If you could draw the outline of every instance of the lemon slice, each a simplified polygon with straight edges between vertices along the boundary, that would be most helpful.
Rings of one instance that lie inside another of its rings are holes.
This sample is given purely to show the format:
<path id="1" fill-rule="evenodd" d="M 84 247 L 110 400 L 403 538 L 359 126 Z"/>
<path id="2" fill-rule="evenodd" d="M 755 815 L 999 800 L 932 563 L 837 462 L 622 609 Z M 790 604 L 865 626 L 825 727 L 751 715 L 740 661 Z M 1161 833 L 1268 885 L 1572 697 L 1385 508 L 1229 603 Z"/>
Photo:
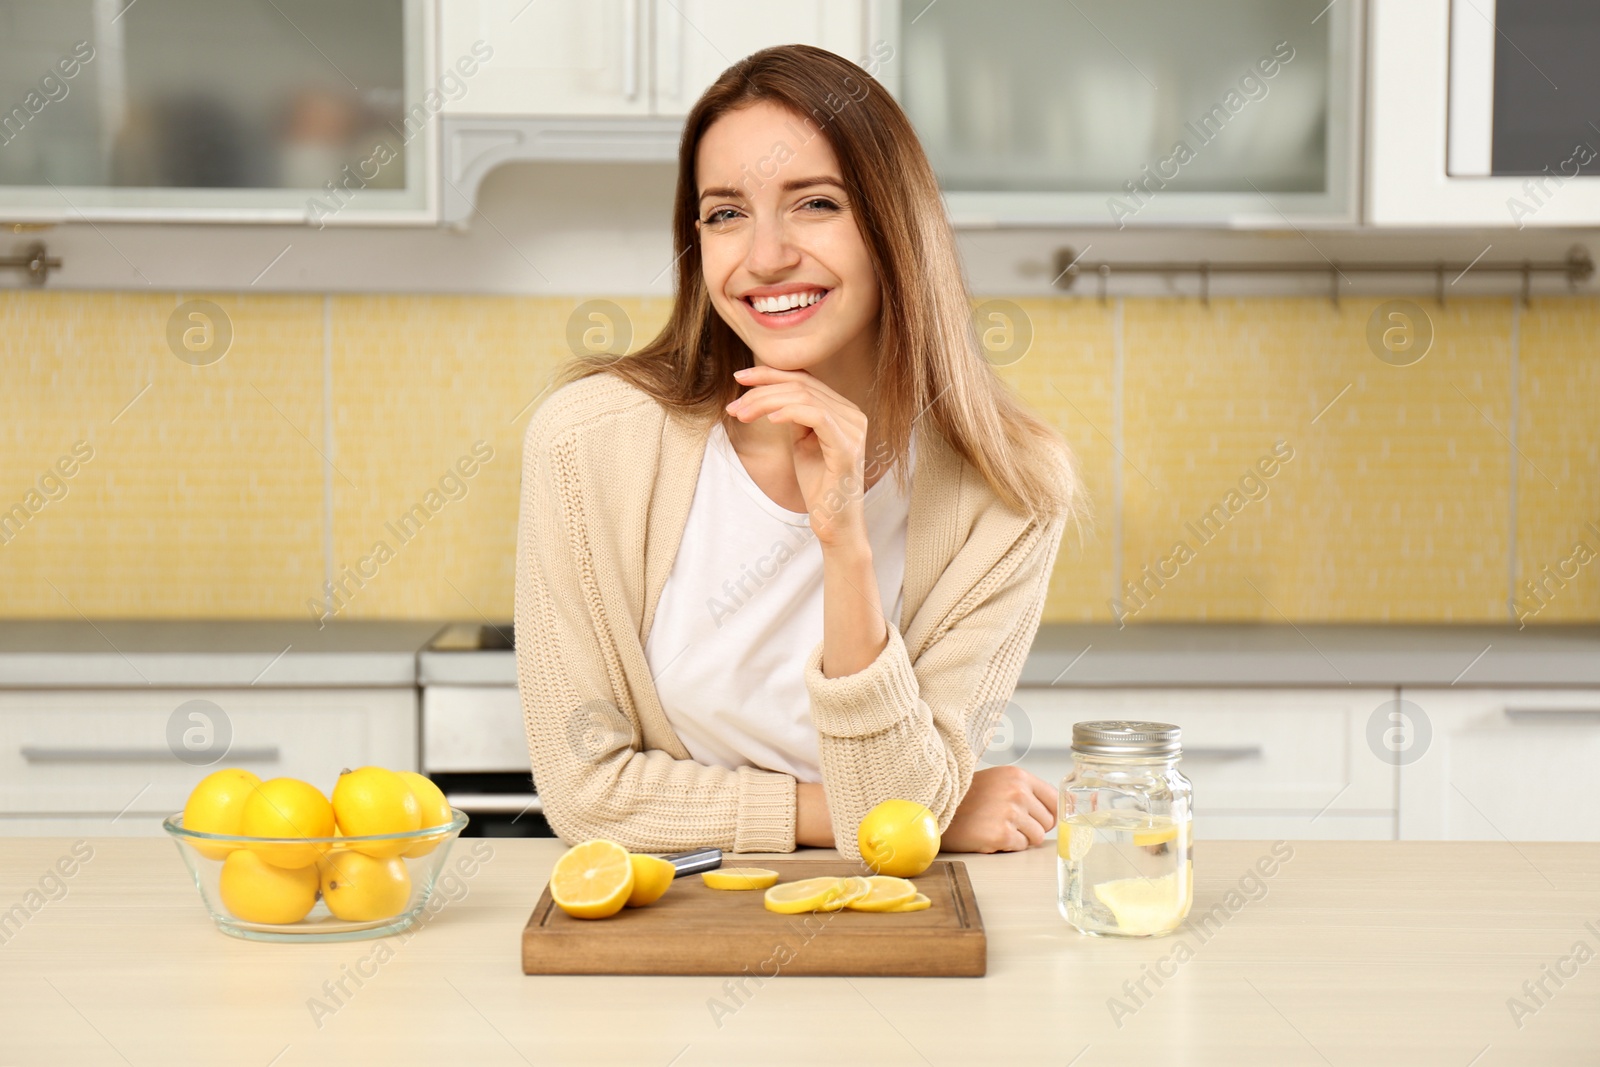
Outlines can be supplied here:
<path id="1" fill-rule="evenodd" d="M 1094 887 L 1095 896 L 1112 912 L 1120 932 L 1134 936 L 1146 936 L 1167 932 L 1179 924 L 1188 910 L 1189 886 L 1186 872 L 1174 872 L 1154 878 L 1129 878 L 1100 883 Z"/>
<path id="2" fill-rule="evenodd" d="M 878 875 L 866 878 L 871 890 L 866 896 L 848 903 L 847 907 L 853 910 L 872 912 L 892 911 L 898 905 L 909 902 L 919 895 L 914 883 L 906 879 L 889 876 Z"/>
<path id="3" fill-rule="evenodd" d="M 871 893 L 872 887 L 867 878 L 856 876 L 839 879 L 840 884 L 838 893 L 831 897 L 819 910 L 832 912 L 842 910 L 854 902 L 865 898 Z"/>
<path id="4" fill-rule="evenodd" d="M 913 898 L 884 910 L 891 913 L 918 911 L 928 909 L 931 905 L 931 899 L 918 891 Z"/>
<path id="5" fill-rule="evenodd" d="M 1161 816 L 1152 816 L 1149 821 L 1151 828 L 1133 831 L 1133 845 L 1145 847 L 1158 845 L 1176 840 L 1179 836 L 1179 824 L 1169 818 Z"/>
<path id="6" fill-rule="evenodd" d="M 733 867 L 702 872 L 701 876 L 705 885 L 712 889 L 736 891 L 741 890 L 760 890 L 773 886 L 778 880 L 780 874 L 769 869 L 754 867 Z"/>
<path id="7" fill-rule="evenodd" d="M 595 839 L 574 846 L 557 860 L 550 877 L 550 889 L 553 900 L 566 914 L 587 919 L 610 917 L 622 909 L 633 890 L 634 870 L 629 853 L 620 845 L 609 840 Z"/>
<path id="8" fill-rule="evenodd" d="M 821 910 L 823 906 L 841 895 L 845 879 L 834 877 L 816 877 L 774 885 L 764 893 L 764 906 L 768 910 L 783 914 L 793 914 Z"/>
<path id="9" fill-rule="evenodd" d="M 1094 843 L 1095 831 L 1087 816 L 1073 816 L 1060 823 L 1058 833 L 1058 853 L 1061 858 L 1076 862 L 1082 861 Z"/>

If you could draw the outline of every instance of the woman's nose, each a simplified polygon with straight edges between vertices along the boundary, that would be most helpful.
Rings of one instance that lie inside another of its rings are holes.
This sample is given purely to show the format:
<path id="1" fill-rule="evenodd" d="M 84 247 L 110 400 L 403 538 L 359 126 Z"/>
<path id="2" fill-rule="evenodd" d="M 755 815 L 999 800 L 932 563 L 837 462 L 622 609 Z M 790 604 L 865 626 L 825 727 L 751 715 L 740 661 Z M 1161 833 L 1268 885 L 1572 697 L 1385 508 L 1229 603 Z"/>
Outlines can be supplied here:
<path id="1" fill-rule="evenodd" d="M 772 275 L 793 267 L 799 262 L 799 253 L 781 216 L 769 216 L 756 219 L 752 231 L 751 242 L 746 255 L 746 266 L 750 273 L 758 275 Z"/>

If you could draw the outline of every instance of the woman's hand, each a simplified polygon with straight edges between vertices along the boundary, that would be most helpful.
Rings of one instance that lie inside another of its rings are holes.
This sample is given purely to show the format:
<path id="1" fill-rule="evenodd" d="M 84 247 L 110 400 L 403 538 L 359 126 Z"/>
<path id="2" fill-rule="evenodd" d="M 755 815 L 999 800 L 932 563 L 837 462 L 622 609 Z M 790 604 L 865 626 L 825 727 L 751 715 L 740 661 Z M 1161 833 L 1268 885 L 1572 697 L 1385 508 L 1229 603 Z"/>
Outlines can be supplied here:
<path id="1" fill-rule="evenodd" d="M 779 370 L 759 365 L 736 372 L 734 377 L 749 390 L 727 407 L 729 414 L 745 424 L 765 416 L 771 423 L 790 425 L 795 475 L 809 515 L 812 532 L 825 549 L 847 545 L 864 546 L 867 542 L 863 503 L 868 418 L 858 407 L 807 372 Z"/>
<path id="2" fill-rule="evenodd" d="M 1003 851 L 1019 851 L 1040 845 L 1056 822 L 1058 791 L 1042 779 L 1016 766 L 1000 766 L 975 771 L 970 787 L 942 836 L 941 847 L 943 851 L 989 853 Z"/>

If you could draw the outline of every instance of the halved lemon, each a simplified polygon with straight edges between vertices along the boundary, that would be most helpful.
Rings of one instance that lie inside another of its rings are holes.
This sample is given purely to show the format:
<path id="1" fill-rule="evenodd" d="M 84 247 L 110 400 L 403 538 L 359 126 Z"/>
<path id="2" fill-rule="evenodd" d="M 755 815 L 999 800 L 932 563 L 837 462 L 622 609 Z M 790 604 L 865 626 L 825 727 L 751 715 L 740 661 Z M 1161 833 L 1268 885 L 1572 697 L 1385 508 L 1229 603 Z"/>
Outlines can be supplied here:
<path id="1" fill-rule="evenodd" d="M 743 890 L 763 890 L 775 885 L 779 878 L 778 872 L 758 867 L 733 867 L 702 872 L 701 876 L 705 885 L 711 889 L 736 891 Z"/>
<path id="2" fill-rule="evenodd" d="M 931 906 L 931 901 L 929 897 L 919 892 L 911 899 L 888 909 L 887 912 L 910 912 L 924 910 Z"/>
<path id="3" fill-rule="evenodd" d="M 826 905 L 844 895 L 846 879 L 835 877 L 816 877 L 774 885 L 766 890 L 764 897 L 764 906 L 768 910 L 783 914 L 792 914 L 822 910 Z"/>
<path id="4" fill-rule="evenodd" d="M 605 839 L 595 839 L 575 845 L 556 861 L 550 877 L 550 888 L 553 900 L 566 914 L 587 919 L 610 917 L 622 909 L 632 893 L 634 882 L 633 867 L 629 853 L 619 844 Z"/>
<path id="5" fill-rule="evenodd" d="M 633 887 L 625 905 L 629 907 L 640 907 L 655 903 L 670 887 L 677 874 L 675 866 L 669 861 L 651 855 L 629 854 L 634 878 Z"/>
<path id="6" fill-rule="evenodd" d="M 842 910 L 855 901 L 863 899 L 871 893 L 871 885 L 865 877 L 854 876 L 839 879 L 840 884 L 838 893 L 823 904 L 819 910 L 832 912 Z"/>
<path id="7" fill-rule="evenodd" d="M 919 894 L 914 883 L 904 878 L 877 875 L 868 877 L 869 891 L 867 895 L 851 902 L 846 906 L 852 910 L 875 912 L 892 911 L 898 905 L 913 901 Z"/>

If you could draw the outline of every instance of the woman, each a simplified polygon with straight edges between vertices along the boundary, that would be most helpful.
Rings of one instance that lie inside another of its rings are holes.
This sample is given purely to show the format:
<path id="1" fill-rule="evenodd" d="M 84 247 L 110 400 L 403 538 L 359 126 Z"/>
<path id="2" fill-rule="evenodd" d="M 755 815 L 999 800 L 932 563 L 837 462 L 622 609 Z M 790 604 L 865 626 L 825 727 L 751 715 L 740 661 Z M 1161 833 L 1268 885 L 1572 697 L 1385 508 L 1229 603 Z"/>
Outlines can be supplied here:
<path id="1" fill-rule="evenodd" d="M 733 851 L 790 851 L 798 845 L 835 846 L 853 859 L 858 821 L 881 800 L 901 797 L 928 805 L 950 851 L 1020 850 L 1041 843 L 1055 820 L 1055 788 L 1016 767 L 973 769 L 1011 694 L 1038 623 L 1056 549 L 1079 496 L 1065 445 L 1011 396 L 979 354 L 953 240 L 933 173 L 902 110 L 860 67 L 818 48 L 791 45 L 757 53 L 728 69 L 687 115 L 675 201 L 676 301 L 667 327 L 636 355 L 583 360 L 536 413 L 526 434 L 516 593 L 517 657 L 533 773 L 552 828 L 568 842 L 602 835 L 640 852 L 714 846 Z"/>

